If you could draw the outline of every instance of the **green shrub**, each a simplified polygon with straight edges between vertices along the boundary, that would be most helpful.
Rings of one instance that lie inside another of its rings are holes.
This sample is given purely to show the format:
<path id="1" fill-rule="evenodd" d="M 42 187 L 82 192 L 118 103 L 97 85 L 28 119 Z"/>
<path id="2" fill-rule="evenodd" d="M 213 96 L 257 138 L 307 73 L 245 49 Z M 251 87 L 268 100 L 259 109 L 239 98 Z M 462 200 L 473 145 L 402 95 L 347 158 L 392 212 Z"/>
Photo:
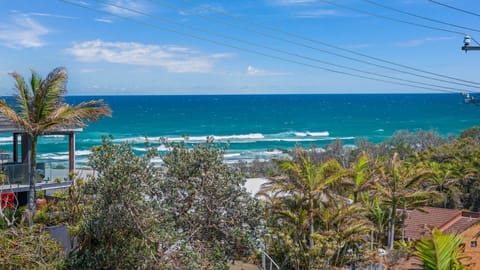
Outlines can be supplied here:
<path id="1" fill-rule="evenodd" d="M 1 269 L 7 270 L 28 269 L 41 269 L 50 270 L 63 269 L 65 268 L 64 251 L 60 243 L 52 239 L 48 233 L 43 231 L 38 227 L 34 227 L 30 229 L 23 227 L 14 227 L 6 230 L 0 231 L 0 263 Z"/>
<path id="2" fill-rule="evenodd" d="M 42 224 L 47 225 L 50 223 L 51 219 L 47 212 L 48 211 L 48 207 L 44 207 L 37 210 L 34 217 L 34 222 L 38 224 Z"/>

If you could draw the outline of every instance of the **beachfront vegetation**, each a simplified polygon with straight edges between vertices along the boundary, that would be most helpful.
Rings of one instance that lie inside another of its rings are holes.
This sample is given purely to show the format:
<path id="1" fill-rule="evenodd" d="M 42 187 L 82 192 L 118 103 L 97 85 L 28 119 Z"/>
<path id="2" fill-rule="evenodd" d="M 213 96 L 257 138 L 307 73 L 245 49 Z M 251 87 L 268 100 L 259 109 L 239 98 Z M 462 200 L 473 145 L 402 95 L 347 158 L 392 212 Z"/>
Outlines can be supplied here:
<path id="1" fill-rule="evenodd" d="M 239 171 L 232 169 L 223 163 L 223 149 L 209 142 L 189 150 L 185 144 L 169 145 L 173 149 L 162 158 L 165 164 L 161 169 L 154 167 L 149 161 L 157 153 L 153 150 L 142 156 L 135 155 L 128 144 L 113 144 L 108 140 L 104 140 L 104 144 L 93 149 L 89 164 L 96 173 L 79 191 L 84 196 L 81 217 L 73 225 L 75 235 L 78 241 L 78 248 L 70 257 L 70 265 L 75 269 L 226 269 L 228 259 L 248 256 L 254 249 L 261 208 L 257 201 L 241 188 L 241 184 L 245 181 Z"/>
<path id="2" fill-rule="evenodd" d="M 88 163 L 96 173 L 85 181 L 78 180 L 66 193 L 56 195 L 55 203 L 47 204 L 47 216 L 67 225 L 77 245 L 64 260 L 60 249 L 52 248 L 44 258 L 52 258 L 43 263 L 71 269 L 226 269 L 229 260 L 251 256 L 251 261 L 259 263 L 260 256 L 254 251 L 261 249 L 267 253 L 284 269 L 312 269 L 361 268 L 380 263 L 392 266 L 402 257 L 414 255 L 424 260 L 426 270 L 429 255 L 438 253 L 458 261 L 458 269 L 469 269 L 460 259 L 461 245 L 451 240 L 451 249 L 445 251 L 433 250 L 431 244 L 443 237 L 435 235 L 418 243 L 403 241 L 405 210 L 428 205 L 478 211 L 480 192 L 480 140 L 473 129 L 463 133 L 462 137 L 445 139 L 432 132 L 400 132 L 384 142 L 376 144 L 363 140 L 354 148 L 345 148 L 340 140 L 326 146 L 325 150 L 297 148 L 291 151 L 291 158 L 260 164 L 269 179 L 255 199 L 242 188 L 245 178 L 240 169 L 223 163 L 224 148 L 210 140 L 203 144 L 190 145 L 186 143 L 168 144 L 169 152 L 161 156 L 153 148 L 143 155 L 135 155 L 129 143 L 114 144 L 112 139 L 104 139 L 103 144 L 93 149 Z M 46 224 L 37 224 L 28 236 L 23 233 L 24 228 L 21 223 L 2 230 L 9 233 L 0 234 L 0 242 L 11 243 L 12 232 L 19 237 L 41 237 L 41 228 Z M 18 250 L 11 248 L 0 251 L 3 257 L 14 257 Z M 159 167 L 153 167 L 152 158 L 162 158 L 163 164 Z M 21 249 L 27 253 L 40 249 L 34 241 L 32 249 Z M 257 176 L 263 171 L 259 169 L 254 172 Z"/>
<path id="3" fill-rule="evenodd" d="M 480 152 L 480 142 L 472 135 L 455 138 L 444 139 L 432 132 L 419 131 L 415 133 L 400 131 L 391 138 L 379 144 L 374 144 L 364 140 L 354 149 L 341 147 L 342 141 L 336 141 L 319 151 L 315 147 L 309 150 L 298 148 L 291 152 L 291 160 L 275 161 L 280 172 L 264 184 L 259 194 L 265 204 L 268 233 L 263 238 L 269 254 L 285 269 L 330 269 L 336 267 L 363 267 L 379 263 L 394 265 L 401 257 L 413 254 L 414 244 L 396 240 L 404 238 L 404 228 L 405 210 L 425 206 L 456 207 L 478 211 L 476 199 L 480 193 L 476 186 L 480 184 L 478 160 Z M 378 253 L 382 249 L 386 249 L 387 253 Z"/>
<path id="4" fill-rule="evenodd" d="M 44 80 L 39 74 L 32 70 L 29 84 L 26 83 L 24 79 L 19 73 L 15 72 L 11 74 L 16 83 L 15 88 L 16 92 L 14 96 L 16 100 L 16 104 L 9 104 L 4 100 L 0 100 L 0 112 L 8 119 L 25 131 L 28 136 L 28 140 L 31 145 L 31 150 L 29 153 L 31 171 L 35 171 L 36 166 L 37 148 L 37 138 L 46 132 L 58 129 L 76 127 L 84 127 L 86 122 L 95 121 L 104 116 L 108 116 L 112 113 L 110 109 L 102 100 L 95 100 L 82 103 L 74 106 L 64 103 L 64 97 L 67 92 L 67 71 L 63 68 L 59 67 L 50 72 Z M 29 203 L 28 212 L 30 216 L 29 220 L 30 226 L 35 209 L 35 185 L 32 173 L 30 175 L 29 186 Z"/>

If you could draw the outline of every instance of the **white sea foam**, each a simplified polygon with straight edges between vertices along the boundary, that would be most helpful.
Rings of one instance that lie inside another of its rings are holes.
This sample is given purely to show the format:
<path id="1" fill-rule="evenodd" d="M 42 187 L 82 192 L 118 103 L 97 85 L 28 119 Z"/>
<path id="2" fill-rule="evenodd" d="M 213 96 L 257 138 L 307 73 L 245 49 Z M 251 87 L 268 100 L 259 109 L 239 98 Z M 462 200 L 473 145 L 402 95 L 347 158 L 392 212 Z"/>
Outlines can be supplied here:
<path id="1" fill-rule="evenodd" d="M 292 138 L 270 138 L 272 139 L 267 139 L 263 141 L 272 142 L 310 142 L 319 141 L 319 139 L 313 139 L 315 138 L 310 139 L 306 139 Z M 321 139 L 324 140 L 326 139 Z"/>
<path id="2" fill-rule="evenodd" d="M 90 150 L 77 150 L 76 152 L 75 150 L 75 155 L 78 156 L 86 156 L 92 153 Z M 58 152 L 56 153 L 49 153 L 53 155 L 67 155 L 70 153 L 68 152 Z M 45 155 L 49 155 L 49 154 L 45 154 Z"/>
<path id="3" fill-rule="evenodd" d="M 224 158 L 230 158 L 237 157 L 241 156 L 241 153 L 231 153 L 229 154 L 224 154 Z"/>
<path id="4" fill-rule="evenodd" d="M 39 156 L 40 160 L 58 160 L 67 161 L 69 157 L 68 155 L 63 155 L 56 153 L 49 153 L 45 154 L 42 154 Z"/>
<path id="5" fill-rule="evenodd" d="M 164 145 L 159 145 L 161 146 L 156 147 L 156 150 L 159 151 L 169 151 L 172 149 L 170 148 L 169 148 Z M 142 152 L 146 152 L 147 150 L 147 148 L 145 147 L 133 147 L 131 148 L 135 151 Z"/>
<path id="6" fill-rule="evenodd" d="M 190 142 L 204 142 L 206 141 L 208 137 L 213 137 L 214 140 L 222 142 L 223 141 L 245 141 L 260 140 L 266 137 L 263 134 L 259 133 L 252 133 L 250 134 L 226 135 L 216 135 L 194 136 L 189 136 L 187 141 Z M 183 141 L 186 139 L 182 137 L 166 137 L 167 140 L 170 141 L 176 142 Z"/>
<path id="7" fill-rule="evenodd" d="M 91 154 L 92 152 L 89 150 L 77 150 L 76 152 L 75 150 L 75 155 L 78 156 L 86 156 Z"/>
<path id="8" fill-rule="evenodd" d="M 285 153 L 283 151 L 276 149 L 272 150 L 270 150 L 263 152 L 266 153 L 268 155 L 284 155 Z"/>
<path id="9" fill-rule="evenodd" d="M 0 137 L 0 142 L 9 142 L 9 143 L 13 142 L 13 138 L 11 137 Z"/>
<path id="10" fill-rule="evenodd" d="M 301 141 L 310 142 L 320 140 L 332 140 L 332 138 L 328 138 L 329 134 L 329 131 L 319 132 L 312 132 L 308 131 L 306 132 L 285 132 L 273 134 L 252 133 L 246 134 L 220 135 L 187 136 L 187 141 L 191 143 L 202 143 L 206 141 L 208 137 L 212 137 L 216 142 L 224 142 L 228 141 L 232 143 L 250 143 L 262 141 L 266 142 L 271 141 L 298 142 L 303 142 Z M 148 142 L 158 142 L 160 138 L 164 138 L 168 141 L 173 142 L 180 142 L 185 140 L 185 137 L 171 136 L 162 136 L 142 137 L 137 136 L 133 137 L 120 138 L 112 140 L 115 142 L 126 142 L 135 144 Z M 145 151 L 139 148 L 138 147 L 137 151 Z"/>
<path id="11" fill-rule="evenodd" d="M 312 132 L 306 131 L 308 132 L 293 132 L 294 135 L 298 137 L 305 137 L 309 136 L 314 137 L 326 137 L 330 135 L 328 131 L 320 132 Z"/>
<path id="12" fill-rule="evenodd" d="M 62 139 L 66 136 L 64 135 L 43 135 L 42 138 L 51 138 L 55 139 L 60 138 Z"/>

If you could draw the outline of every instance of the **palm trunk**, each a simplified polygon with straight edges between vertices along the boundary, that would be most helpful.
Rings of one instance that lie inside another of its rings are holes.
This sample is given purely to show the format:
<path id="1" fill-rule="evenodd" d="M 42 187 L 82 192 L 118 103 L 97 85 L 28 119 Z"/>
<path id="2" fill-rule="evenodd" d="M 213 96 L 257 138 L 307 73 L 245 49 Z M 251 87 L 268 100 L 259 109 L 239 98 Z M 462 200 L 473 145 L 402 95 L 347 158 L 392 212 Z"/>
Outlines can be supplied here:
<path id="1" fill-rule="evenodd" d="M 314 246 L 314 241 L 313 237 L 314 231 L 314 226 L 313 207 L 313 200 L 314 199 L 310 198 L 309 221 L 310 225 L 309 245 L 309 262 L 308 269 L 311 269 L 312 265 L 312 254 L 311 252 Z"/>
<path id="2" fill-rule="evenodd" d="M 392 214 L 390 221 L 390 229 L 388 245 L 389 249 L 392 250 L 394 246 L 394 240 L 396 218 L 396 206 L 392 207 L 392 211 L 391 216 Z"/>
<path id="3" fill-rule="evenodd" d="M 34 178 L 36 162 L 37 142 L 37 137 L 35 136 L 28 135 L 28 146 L 27 144 L 28 150 L 28 166 L 29 187 L 28 204 L 29 215 L 28 222 L 30 227 L 34 226 L 33 225 L 33 217 L 36 210 L 35 196 L 36 191 L 35 186 L 35 178 Z"/>
<path id="4" fill-rule="evenodd" d="M 406 211 L 406 204 L 404 200 L 403 205 L 403 207 L 402 220 L 401 219 L 402 225 L 402 240 L 406 239 L 405 238 L 405 227 Z"/>

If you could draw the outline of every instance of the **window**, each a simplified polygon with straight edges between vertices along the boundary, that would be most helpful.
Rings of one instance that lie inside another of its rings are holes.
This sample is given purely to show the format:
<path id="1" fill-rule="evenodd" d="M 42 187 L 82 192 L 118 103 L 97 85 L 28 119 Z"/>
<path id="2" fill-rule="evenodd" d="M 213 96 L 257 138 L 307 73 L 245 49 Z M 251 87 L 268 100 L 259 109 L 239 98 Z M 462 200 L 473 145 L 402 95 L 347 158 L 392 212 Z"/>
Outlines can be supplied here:
<path id="1" fill-rule="evenodd" d="M 470 244 L 471 247 L 477 247 L 477 241 L 471 241 Z"/>

